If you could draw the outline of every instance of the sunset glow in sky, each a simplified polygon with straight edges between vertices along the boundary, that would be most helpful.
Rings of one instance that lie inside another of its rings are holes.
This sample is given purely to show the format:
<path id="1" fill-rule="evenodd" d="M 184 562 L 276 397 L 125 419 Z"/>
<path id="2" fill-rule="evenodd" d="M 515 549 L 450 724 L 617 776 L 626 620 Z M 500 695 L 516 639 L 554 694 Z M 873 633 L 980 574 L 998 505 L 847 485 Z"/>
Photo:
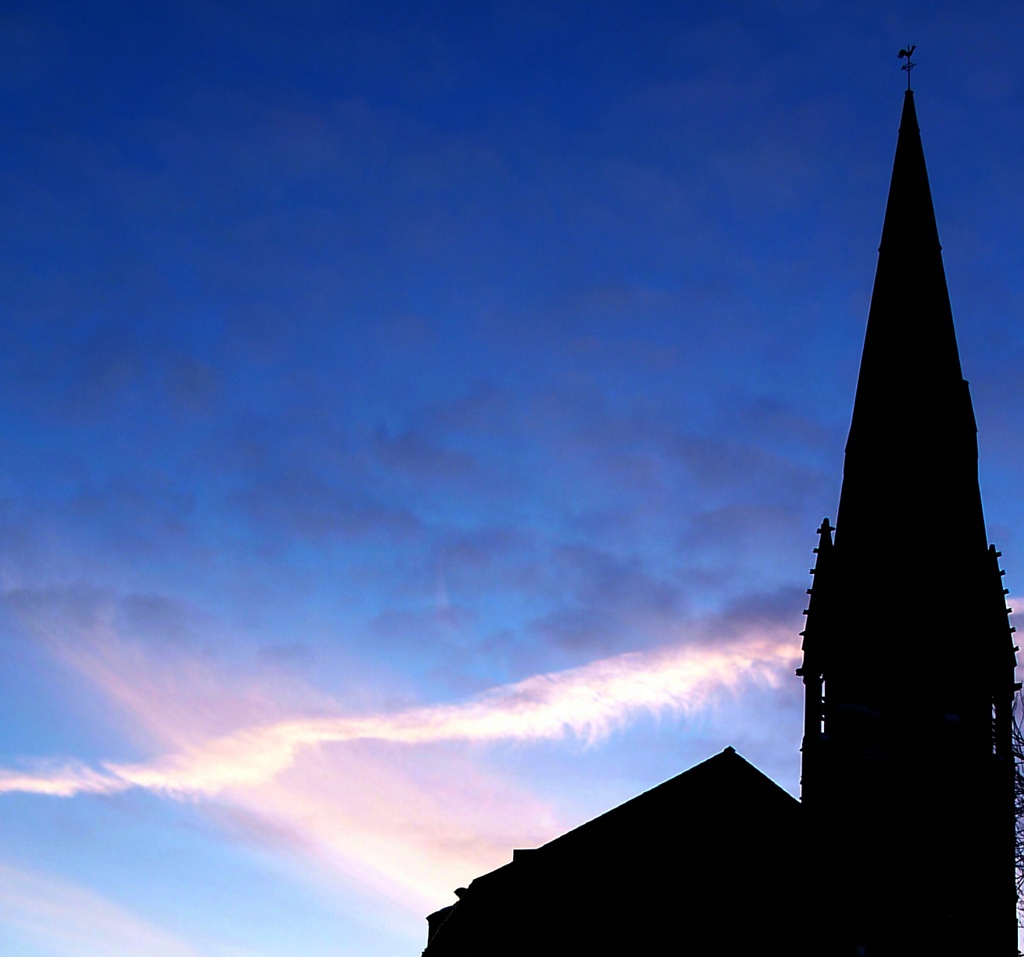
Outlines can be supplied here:
<path id="1" fill-rule="evenodd" d="M 1024 76 L 1020 3 L 686 3 L 564 2 L 373 4 L 263 1 L 154 4 L 13 2 L 0 14 L 3 217 L 0 245 L 0 952 L 7 957 L 416 957 L 426 942 L 426 913 L 453 902 L 452 889 L 729 746 L 797 794 L 802 687 L 794 676 L 816 529 L 834 511 L 905 81 L 896 50 L 917 43 L 914 87 L 963 360 L 978 416 L 985 515 L 1013 594 L 1024 594 L 1024 268 Z M 894 565 L 913 558 L 915 524 L 933 520 L 906 503 L 907 525 L 893 530 Z M 942 614 L 942 594 L 916 595 L 923 635 Z"/>

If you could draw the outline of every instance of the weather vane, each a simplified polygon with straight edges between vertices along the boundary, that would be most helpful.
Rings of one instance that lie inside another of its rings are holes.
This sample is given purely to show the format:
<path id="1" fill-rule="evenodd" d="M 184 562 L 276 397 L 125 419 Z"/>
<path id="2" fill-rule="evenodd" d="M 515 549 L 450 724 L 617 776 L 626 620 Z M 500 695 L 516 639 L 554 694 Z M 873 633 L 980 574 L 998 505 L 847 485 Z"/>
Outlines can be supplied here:
<path id="1" fill-rule="evenodd" d="M 906 58 L 907 62 L 900 68 L 907 72 L 908 92 L 911 88 L 911 72 L 916 64 L 912 62 L 910 58 L 916 49 L 916 45 L 908 45 L 907 47 L 900 50 L 897 56 L 901 59 Z"/>

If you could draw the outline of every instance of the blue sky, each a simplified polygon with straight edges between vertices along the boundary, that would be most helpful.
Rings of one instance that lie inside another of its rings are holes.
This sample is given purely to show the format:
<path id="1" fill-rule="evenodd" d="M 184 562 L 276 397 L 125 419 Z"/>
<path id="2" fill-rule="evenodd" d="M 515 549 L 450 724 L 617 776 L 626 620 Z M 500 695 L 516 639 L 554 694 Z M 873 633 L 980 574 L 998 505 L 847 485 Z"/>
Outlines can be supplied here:
<path id="1" fill-rule="evenodd" d="M 915 90 L 965 371 L 975 399 L 989 536 L 1001 548 L 1011 594 L 1022 593 L 1024 508 L 1019 497 L 1024 345 L 1021 6 L 1011 3 L 762 3 L 280 3 L 77 4 L 9 3 L 1 16 L 0 457 L 0 951 L 20 957 L 256 957 L 418 954 L 428 912 L 450 902 L 453 887 L 730 745 L 796 793 L 801 689 L 793 674 L 817 523 L 833 515 L 905 79 L 896 50 L 916 42 Z M 894 529 L 894 547 L 912 551 L 912 523 L 931 520 L 907 501 L 908 529 Z M 942 613 L 942 595 L 918 595 L 923 631 Z"/>

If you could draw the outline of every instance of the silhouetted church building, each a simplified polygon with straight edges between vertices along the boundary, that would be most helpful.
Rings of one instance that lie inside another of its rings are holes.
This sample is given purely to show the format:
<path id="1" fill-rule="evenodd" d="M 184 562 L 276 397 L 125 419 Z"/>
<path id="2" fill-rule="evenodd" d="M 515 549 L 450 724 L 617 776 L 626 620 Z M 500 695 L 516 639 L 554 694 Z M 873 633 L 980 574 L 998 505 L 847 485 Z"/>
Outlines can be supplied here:
<path id="1" fill-rule="evenodd" d="M 708 954 L 773 953 L 825 957 L 992 956 L 1017 954 L 1012 716 L 1015 657 L 996 550 L 987 544 L 977 473 L 977 436 L 970 395 L 962 374 L 912 91 L 905 98 L 846 456 L 835 534 L 827 519 L 822 523 L 804 637 L 805 726 L 799 803 L 730 749 L 535 850 L 516 850 L 512 862 L 473 881 L 457 903 L 430 916 L 427 957 L 653 953 Z"/>

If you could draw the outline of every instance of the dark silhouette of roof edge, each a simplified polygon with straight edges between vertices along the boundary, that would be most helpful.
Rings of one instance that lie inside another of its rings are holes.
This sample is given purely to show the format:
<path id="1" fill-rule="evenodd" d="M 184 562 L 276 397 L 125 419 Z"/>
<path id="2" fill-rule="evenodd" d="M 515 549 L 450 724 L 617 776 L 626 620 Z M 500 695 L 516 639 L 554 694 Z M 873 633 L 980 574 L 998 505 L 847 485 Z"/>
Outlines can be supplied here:
<path id="1" fill-rule="evenodd" d="M 457 890 L 459 901 L 428 916 L 431 932 L 426 954 L 470 954 L 480 926 L 501 925 L 499 935 L 512 932 L 502 921 L 512 920 L 516 908 L 549 899 L 552 886 L 578 889 L 581 876 L 605 874 L 609 860 L 621 867 L 656 846 L 689 861 L 734 860 L 738 845 L 749 846 L 749 830 L 763 826 L 765 841 L 788 840 L 800 830 L 804 812 L 799 801 L 729 747 L 700 763 L 536 848 L 514 850 L 512 861 L 475 878 L 468 887 Z M 612 883 L 623 879 L 622 873 L 607 872 Z"/>
<path id="2" fill-rule="evenodd" d="M 537 852 L 553 849 L 561 850 L 581 840 L 591 841 L 599 838 L 599 832 L 615 830 L 622 819 L 654 810 L 655 806 L 671 800 L 680 819 L 687 817 L 688 804 L 696 804 L 706 794 L 713 797 L 731 785 L 744 788 L 749 795 L 751 789 L 760 788 L 764 793 L 750 799 L 751 807 L 757 802 L 774 800 L 780 806 L 790 805 L 795 809 L 800 808 L 800 802 L 738 753 L 731 745 L 722 751 L 684 771 L 542 845 Z"/>

